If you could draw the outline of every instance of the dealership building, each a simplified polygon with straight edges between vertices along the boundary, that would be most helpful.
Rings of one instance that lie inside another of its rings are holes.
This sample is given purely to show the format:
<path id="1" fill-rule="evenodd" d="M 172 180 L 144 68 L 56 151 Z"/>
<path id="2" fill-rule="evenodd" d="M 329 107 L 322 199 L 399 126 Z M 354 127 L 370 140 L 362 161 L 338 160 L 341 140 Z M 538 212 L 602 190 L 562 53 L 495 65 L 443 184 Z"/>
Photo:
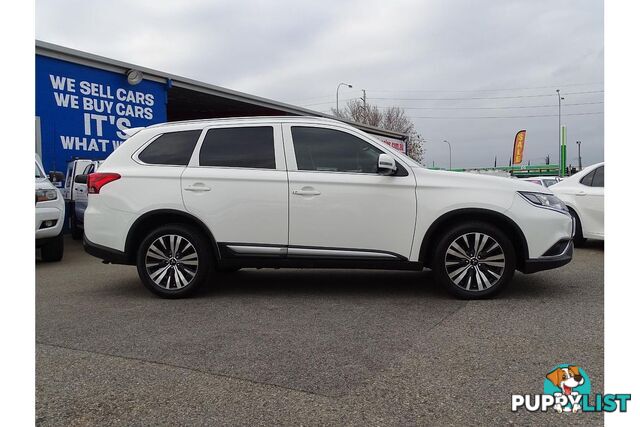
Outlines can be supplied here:
<path id="1" fill-rule="evenodd" d="M 128 128 L 146 126 L 161 122 L 209 118 L 252 116 L 312 116 L 333 118 L 333 116 L 296 106 L 236 91 L 186 78 L 36 40 L 36 151 L 41 157 L 46 171 L 64 171 L 68 161 L 77 158 L 97 160 L 106 158 L 125 138 L 123 131 Z M 400 151 L 406 152 L 406 135 L 346 121 L 356 127 L 376 137 Z"/>

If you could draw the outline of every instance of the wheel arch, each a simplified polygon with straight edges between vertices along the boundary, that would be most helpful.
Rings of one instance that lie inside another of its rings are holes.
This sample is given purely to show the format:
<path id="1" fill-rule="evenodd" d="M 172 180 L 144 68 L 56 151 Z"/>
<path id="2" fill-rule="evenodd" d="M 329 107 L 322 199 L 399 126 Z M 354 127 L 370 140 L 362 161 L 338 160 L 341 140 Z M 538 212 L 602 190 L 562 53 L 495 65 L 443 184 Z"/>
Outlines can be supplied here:
<path id="1" fill-rule="evenodd" d="M 462 208 L 444 214 L 434 221 L 425 234 L 422 241 L 420 251 L 420 261 L 427 267 L 431 267 L 431 261 L 440 236 L 448 229 L 454 225 L 468 221 L 484 221 L 496 226 L 506 233 L 512 240 L 516 254 L 516 268 L 520 269 L 524 265 L 524 261 L 529 257 L 527 241 L 520 227 L 510 218 L 500 212 L 479 208 Z"/>
<path id="2" fill-rule="evenodd" d="M 125 241 L 125 254 L 130 262 L 135 263 L 136 253 L 141 242 L 149 231 L 161 225 L 172 223 L 190 225 L 196 228 L 204 234 L 208 238 L 215 255 L 216 261 L 220 259 L 217 243 L 214 236 L 206 225 L 198 218 L 186 212 L 172 209 L 159 209 L 145 213 L 136 220 L 130 228 Z"/>

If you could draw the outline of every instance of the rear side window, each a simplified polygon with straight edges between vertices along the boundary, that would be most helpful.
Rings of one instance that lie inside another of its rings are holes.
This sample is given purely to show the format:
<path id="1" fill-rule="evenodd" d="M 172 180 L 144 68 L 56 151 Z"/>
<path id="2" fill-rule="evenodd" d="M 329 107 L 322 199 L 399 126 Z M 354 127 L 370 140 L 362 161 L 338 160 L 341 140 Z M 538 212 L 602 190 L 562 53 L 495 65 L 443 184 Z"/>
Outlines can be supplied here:
<path id="1" fill-rule="evenodd" d="M 199 155 L 199 166 L 212 166 L 246 168 L 275 169 L 276 166 L 274 144 L 273 127 L 269 126 L 251 127 L 221 128 L 208 130 L 201 147 Z"/>
<path id="2" fill-rule="evenodd" d="M 144 163 L 160 165 L 170 165 L 187 166 L 200 134 L 201 130 L 173 132 L 163 134 L 157 138 L 150 144 L 138 155 L 138 159 Z"/>
<path id="3" fill-rule="evenodd" d="M 584 185 L 591 186 L 592 181 L 595 173 L 595 169 L 594 171 L 592 171 L 583 177 L 580 181 L 580 183 Z"/>
<path id="4" fill-rule="evenodd" d="M 604 187 L 604 166 L 603 166 L 596 169 L 595 172 L 591 186 L 594 187 Z"/>

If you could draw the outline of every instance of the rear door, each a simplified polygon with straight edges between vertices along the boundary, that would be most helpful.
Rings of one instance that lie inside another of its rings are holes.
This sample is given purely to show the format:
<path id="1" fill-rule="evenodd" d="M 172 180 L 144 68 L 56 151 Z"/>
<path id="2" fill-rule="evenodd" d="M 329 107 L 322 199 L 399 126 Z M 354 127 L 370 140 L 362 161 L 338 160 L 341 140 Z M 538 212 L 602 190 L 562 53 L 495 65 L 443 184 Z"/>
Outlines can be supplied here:
<path id="1" fill-rule="evenodd" d="M 68 163 L 67 171 L 65 178 L 64 189 L 62 190 L 63 198 L 70 200 L 74 200 L 75 178 L 76 175 L 81 174 L 84 169 L 91 163 L 91 160 L 83 159 L 78 160 L 74 160 Z"/>
<path id="2" fill-rule="evenodd" d="M 205 222 L 220 247 L 226 248 L 235 255 L 270 255 L 281 256 L 285 254 L 288 237 L 288 183 L 283 150 L 282 129 L 279 124 L 255 124 L 217 125 L 205 129 L 192 158 L 181 179 L 183 199 L 187 210 Z"/>
<path id="3" fill-rule="evenodd" d="M 416 216 L 415 178 L 409 166 L 403 165 L 393 154 L 393 149 L 374 144 L 352 130 L 330 125 L 304 124 L 284 124 L 284 132 L 290 185 L 289 200 L 290 212 L 289 257 L 345 258 L 401 260 L 408 259 L 411 252 Z M 383 151 L 395 158 L 399 169 L 395 176 L 385 176 L 377 173 L 378 157 Z"/>

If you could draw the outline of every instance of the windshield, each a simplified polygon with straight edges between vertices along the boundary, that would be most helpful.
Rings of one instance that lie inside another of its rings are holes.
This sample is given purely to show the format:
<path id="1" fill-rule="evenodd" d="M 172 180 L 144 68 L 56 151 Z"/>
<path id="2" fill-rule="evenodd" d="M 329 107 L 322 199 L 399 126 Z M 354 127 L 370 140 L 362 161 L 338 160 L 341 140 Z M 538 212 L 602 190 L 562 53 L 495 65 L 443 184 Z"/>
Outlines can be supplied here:
<path id="1" fill-rule="evenodd" d="M 43 178 L 45 177 L 44 173 L 39 166 L 37 162 L 35 164 L 35 178 Z"/>

